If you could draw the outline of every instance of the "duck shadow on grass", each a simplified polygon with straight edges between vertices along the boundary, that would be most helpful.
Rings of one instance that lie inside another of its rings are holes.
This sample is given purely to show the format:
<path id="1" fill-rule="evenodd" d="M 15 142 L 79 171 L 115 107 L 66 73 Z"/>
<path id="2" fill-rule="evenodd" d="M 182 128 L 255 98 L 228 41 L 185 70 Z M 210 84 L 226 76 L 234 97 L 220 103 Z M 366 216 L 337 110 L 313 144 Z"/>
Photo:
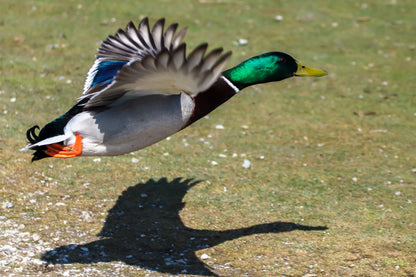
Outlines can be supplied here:
<path id="1" fill-rule="evenodd" d="M 198 184 L 198 181 L 179 178 L 169 181 L 165 178 L 156 181 L 151 179 L 145 183 L 140 183 L 125 190 L 119 198 L 113 208 L 109 210 L 108 216 L 101 231 L 98 235 L 101 239 L 85 244 L 74 244 L 61 246 L 43 254 L 42 259 L 50 263 L 59 264 L 70 264 L 74 263 L 89 264 L 101 262 L 121 261 L 125 263 L 154 271 L 173 274 L 185 273 L 199 275 L 216 275 L 209 267 L 196 256 L 196 251 L 214 246 L 230 240 L 254 234 L 287 232 L 297 230 L 308 231 L 328 229 L 320 225 L 315 227 L 286 222 L 276 222 L 256 225 L 244 228 L 221 231 L 192 229 L 184 225 L 180 217 L 179 213 L 185 204 L 182 200 L 189 189 Z"/>

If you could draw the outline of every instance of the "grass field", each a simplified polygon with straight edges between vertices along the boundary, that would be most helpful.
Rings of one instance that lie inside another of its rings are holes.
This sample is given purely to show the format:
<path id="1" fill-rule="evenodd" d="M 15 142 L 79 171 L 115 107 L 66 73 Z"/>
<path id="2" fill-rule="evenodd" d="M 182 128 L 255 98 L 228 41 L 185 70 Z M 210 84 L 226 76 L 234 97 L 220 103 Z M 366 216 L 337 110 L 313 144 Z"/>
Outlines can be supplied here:
<path id="1" fill-rule="evenodd" d="M 0 275 L 109 276 L 215 275 L 224 276 L 416 276 L 416 76 L 415 5 L 413 0 L 321 1 L 251 1 L 223 0 L 175 1 L 163 0 L 141 1 L 0 1 L 0 174 Z M 36 124 L 43 125 L 65 112 L 81 93 L 84 80 L 101 40 L 132 20 L 137 22 L 148 15 L 152 23 L 161 17 L 189 28 L 185 41 L 190 49 L 205 41 L 213 48 L 221 46 L 234 52 L 229 66 L 260 53 L 277 50 L 287 52 L 308 65 L 328 70 L 329 76 L 315 79 L 297 78 L 248 88 L 205 118 L 168 139 L 141 151 L 118 157 L 59 159 L 46 159 L 30 164 L 30 154 L 17 151 L 26 145 L 25 130 Z M 245 160 L 251 161 L 249 169 L 242 166 Z M 239 45 L 239 39 L 247 39 L 247 45 Z"/>

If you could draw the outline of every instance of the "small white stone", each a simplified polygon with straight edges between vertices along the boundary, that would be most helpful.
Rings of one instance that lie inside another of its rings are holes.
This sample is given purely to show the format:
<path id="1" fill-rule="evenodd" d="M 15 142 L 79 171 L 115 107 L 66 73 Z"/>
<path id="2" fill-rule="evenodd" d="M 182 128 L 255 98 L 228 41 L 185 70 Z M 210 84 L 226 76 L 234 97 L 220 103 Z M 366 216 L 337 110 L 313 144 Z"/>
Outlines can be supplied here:
<path id="1" fill-rule="evenodd" d="M 139 196 L 142 198 L 146 198 L 149 196 L 145 193 L 143 193 Z"/>
<path id="2" fill-rule="evenodd" d="M 218 165 L 218 162 L 214 161 L 211 161 L 211 165 L 215 166 Z"/>
<path id="3" fill-rule="evenodd" d="M 132 158 L 131 161 L 133 163 L 138 163 L 139 161 L 140 160 L 136 158 Z"/>
<path id="4" fill-rule="evenodd" d="M 40 235 L 35 233 L 35 234 L 32 235 L 33 242 L 34 241 L 38 241 L 40 239 Z"/>
<path id="5" fill-rule="evenodd" d="M 248 44 L 248 40 L 246 39 L 240 38 L 239 40 L 238 38 L 237 45 L 242 46 L 247 45 Z"/>
<path id="6" fill-rule="evenodd" d="M 82 211 L 81 215 L 81 219 L 85 222 L 89 223 L 93 222 L 93 216 L 92 212 L 86 211 Z"/>
<path id="7" fill-rule="evenodd" d="M 4 209 L 9 208 L 13 208 L 14 206 L 15 205 L 11 202 L 5 201 L 7 202 L 4 202 L 2 206 L 3 208 Z"/>
<path id="8" fill-rule="evenodd" d="M 101 158 L 97 158 L 93 159 L 93 162 L 100 162 L 101 160 Z"/>
<path id="9" fill-rule="evenodd" d="M 275 18 L 276 21 L 282 21 L 283 20 L 283 16 L 281 15 L 277 15 Z"/>
<path id="10" fill-rule="evenodd" d="M 205 254 L 203 254 L 200 256 L 201 260 L 205 260 L 211 258 L 210 256 L 204 253 Z"/>
<path id="11" fill-rule="evenodd" d="M 396 197 L 397 196 L 400 196 L 402 194 L 400 193 L 402 192 L 399 191 L 395 192 Z"/>
<path id="12" fill-rule="evenodd" d="M 251 164 L 251 162 L 249 160 L 245 159 L 244 160 L 242 166 L 242 167 L 247 169 L 250 168 Z"/>
<path id="13" fill-rule="evenodd" d="M 48 262 L 43 261 L 39 259 L 33 259 L 32 262 L 33 263 L 36 265 L 43 265 L 47 263 Z"/>
<path id="14" fill-rule="evenodd" d="M 219 124 L 215 126 L 216 129 L 221 130 L 225 129 L 223 125 Z"/>

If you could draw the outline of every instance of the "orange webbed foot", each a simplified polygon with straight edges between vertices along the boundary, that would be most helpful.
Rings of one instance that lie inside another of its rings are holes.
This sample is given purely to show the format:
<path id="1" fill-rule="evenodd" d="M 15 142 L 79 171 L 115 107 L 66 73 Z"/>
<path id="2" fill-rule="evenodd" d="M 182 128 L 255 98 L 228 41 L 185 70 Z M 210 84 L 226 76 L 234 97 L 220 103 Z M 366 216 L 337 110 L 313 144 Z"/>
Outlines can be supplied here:
<path id="1" fill-rule="evenodd" d="M 82 151 L 82 138 L 80 135 L 76 135 L 75 143 L 71 145 L 65 146 L 58 144 L 54 143 L 54 144 L 47 145 L 47 150 L 43 151 L 48 155 L 57 158 L 70 158 L 75 157 L 81 155 Z"/>

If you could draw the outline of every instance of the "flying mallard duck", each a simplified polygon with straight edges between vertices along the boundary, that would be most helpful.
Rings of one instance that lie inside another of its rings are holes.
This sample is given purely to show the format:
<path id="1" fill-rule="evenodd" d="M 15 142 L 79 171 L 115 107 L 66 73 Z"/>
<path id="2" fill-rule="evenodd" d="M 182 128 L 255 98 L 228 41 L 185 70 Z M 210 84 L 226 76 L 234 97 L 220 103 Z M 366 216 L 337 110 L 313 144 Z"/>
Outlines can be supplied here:
<path id="1" fill-rule="evenodd" d="M 158 20 L 150 32 L 148 19 L 144 18 L 137 28 L 131 21 L 124 30 L 119 29 L 114 36 L 109 36 L 100 46 L 95 62 L 89 71 L 85 84 L 83 94 L 69 111 L 46 125 L 36 134 L 37 125 L 27 130 L 26 136 L 30 143 L 23 150 L 34 150 L 32 162 L 46 157 L 67 158 L 78 156 L 108 156 L 125 154 L 151 145 L 183 129 L 212 111 L 247 86 L 280 80 L 294 76 L 323 76 L 328 74 L 324 71 L 304 66 L 287 54 L 280 52 L 271 52 L 253 57 L 232 68 L 222 72 L 231 52 L 224 53 L 220 47 L 206 54 L 208 45 L 204 43 L 196 48 L 186 57 L 186 44 L 181 42 L 186 32 L 186 28 L 175 34 L 179 24 L 171 24 L 164 33 L 165 19 Z"/>

